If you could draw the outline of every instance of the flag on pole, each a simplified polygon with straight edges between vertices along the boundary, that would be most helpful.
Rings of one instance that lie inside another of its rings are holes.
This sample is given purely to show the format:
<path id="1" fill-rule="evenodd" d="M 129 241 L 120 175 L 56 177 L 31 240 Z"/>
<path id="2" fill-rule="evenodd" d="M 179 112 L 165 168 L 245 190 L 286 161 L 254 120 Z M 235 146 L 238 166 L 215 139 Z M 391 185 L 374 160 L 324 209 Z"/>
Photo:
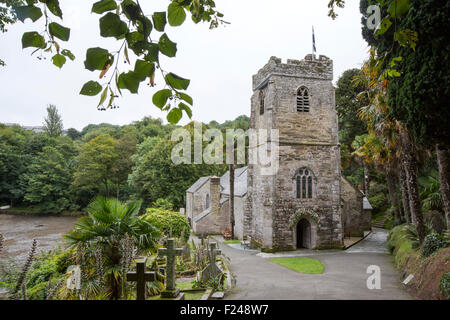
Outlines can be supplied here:
<path id="1" fill-rule="evenodd" d="M 315 36 L 314 31 L 314 27 L 312 27 L 312 44 L 313 48 L 312 46 L 313 52 L 313 59 L 315 56 L 316 51 Z"/>

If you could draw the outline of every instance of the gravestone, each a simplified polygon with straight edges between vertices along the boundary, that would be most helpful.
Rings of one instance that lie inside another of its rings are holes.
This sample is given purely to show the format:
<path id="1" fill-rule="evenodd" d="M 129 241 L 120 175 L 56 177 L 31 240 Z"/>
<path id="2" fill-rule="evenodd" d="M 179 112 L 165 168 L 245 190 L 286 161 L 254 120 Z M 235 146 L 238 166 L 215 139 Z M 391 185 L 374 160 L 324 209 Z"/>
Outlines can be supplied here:
<path id="1" fill-rule="evenodd" d="M 81 269 L 79 265 L 72 265 L 68 267 L 67 272 L 70 275 L 67 280 L 66 285 L 69 290 L 80 290 L 81 288 Z"/>
<path id="2" fill-rule="evenodd" d="M 146 264 L 146 258 L 136 261 L 136 271 L 126 273 L 126 277 L 127 281 L 132 281 L 137 283 L 136 286 L 137 293 L 136 300 L 146 300 L 146 281 L 156 281 L 156 276 L 155 272 L 145 272 Z"/>
<path id="3" fill-rule="evenodd" d="M 201 245 L 203 246 L 204 245 L 204 241 L 206 238 L 207 237 L 203 234 L 202 234 L 198 237 L 201 241 Z"/>
<path id="4" fill-rule="evenodd" d="M 217 248 L 217 244 L 213 242 L 209 244 L 209 257 L 210 261 L 208 265 L 201 271 L 200 276 L 200 281 L 204 283 L 219 276 L 222 272 L 218 266 L 216 264 L 216 259 L 217 255 L 221 254 L 221 250 Z"/>
<path id="5" fill-rule="evenodd" d="M 183 248 L 183 253 L 182 255 L 183 261 L 188 262 L 192 261 L 191 260 L 191 252 L 189 244 L 186 243 Z"/>
<path id="6" fill-rule="evenodd" d="M 179 294 L 179 289 L 175 285 L 175 279 L 176 277 L 175 272 L 176 256 L 182 256 L 183 249 L 179 248 L 175 248 L 175 239 L 171 238 L 167 240 L 167 248 L 162 248 L 158 250 L 158 255 L 164 255 L 167 257 L 166 274 L 165 272 L 166 280 L 166 286 L 165 290 L 161 292 L 161 297 L 166 298 L 177 298 Z"/>

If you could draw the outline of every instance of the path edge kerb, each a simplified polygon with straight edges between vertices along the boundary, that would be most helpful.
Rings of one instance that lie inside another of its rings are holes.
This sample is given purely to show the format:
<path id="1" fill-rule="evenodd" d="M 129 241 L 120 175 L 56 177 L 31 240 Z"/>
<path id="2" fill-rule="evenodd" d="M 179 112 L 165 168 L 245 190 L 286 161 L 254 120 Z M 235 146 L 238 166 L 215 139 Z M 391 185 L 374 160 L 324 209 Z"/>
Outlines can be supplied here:
<path id="1" fill-rule="evenodd" d="M 345 251 L 350 248 L 357 244 L 366 238 L 371 234 L 374 232 L 371 229 L 368 233 L 359 240 L 353 243 L 347 247 L 345 247 L 343 251 Z"/>

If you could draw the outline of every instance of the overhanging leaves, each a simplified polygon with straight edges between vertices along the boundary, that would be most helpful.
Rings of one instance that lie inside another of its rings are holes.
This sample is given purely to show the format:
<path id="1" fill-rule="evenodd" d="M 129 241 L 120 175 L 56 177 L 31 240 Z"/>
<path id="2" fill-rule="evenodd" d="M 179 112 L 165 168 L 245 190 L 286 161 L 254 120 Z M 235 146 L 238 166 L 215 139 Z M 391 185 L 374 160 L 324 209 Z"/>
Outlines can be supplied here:
<path id="1" fill-rule="evenodd" d="M 172 42 L 165 33 L 160 37 L 158 44 L 158 45 L 160 52 L 169 57 L 175 57 L 177 51 L 177 47 L 176 43 Z"/>
<path id="2" fill-rule="evenodd" d="M 168 21 L 171 26 L 180 26 L 184 22 L 186 18 L 186 14 L 183 7 L 181 5 L 176 2 L 172 2 L 168 7 Z"/>
<path id="3" fill-rule="evenodd" d="M 86 69 L 92 71 L 99 70 L 103 70 L 107 62 L 112 58 L 108 51 L 104 49 L 98 47 L 96 48 L 89 48 L 86 53 L 86 59 L 84 63 Z"/>
<path id="4" fill-rule="evenodd" d="M 171 124 L 175 124 L 179 122 L 180 119 L 181 121 L 182 115 L 182 111 L 178 108 L 174 108 L 168 113 L 167 118 L 167 119 Z"/>
<path id="5" fill-rule="evenodd" d="M 59 0 L 38 0 L 42 3 L 45 3 L 50 12 L 62 19 L 62 12 L 59 5 Z"/>
<path id="6" fill-rule="evenodd" d="M 116 1 L 112 0 L 102 0 L 93 4 L 92 11 L 93 12 L 99 14 L 101 14 L 107 11 L 115 10 L 117 8 L 117 4 Z"/>
<path id="7" fill-rule="evenodd" d="M 38 20 L 42 15 L 42 13 L 41 9 L 33 5 L 30 5 L 26 6 L 19 6 L 13 7 L 18 19 L 22 22 L 23 22 L 28 18 L 29 18 L 34 22 Z"/>
<path id="8" fill-rule="evenodd" d="M 121 20 L 119 16 L 116 14 L 109 12 L 99 20 L 100 26 L 100 35 L 103 37 L 114 37 L 117 39 L 121 38 L 128 32 L 128 28 L 125 22 Z"/>
<path id="9" fill-rule="evenodd" d="M 128 73 L 121 73 L 118 79 L 118 87 L 121 89 L 127 89 L 132 93 L 138 93 L 139 85 L 140 84 L 139 75 L 137 74 L 133 71 L 129 71 Z"/>
<path id="10" fill-rule="evenodd" d="M 166 83 L 172 87 L 172 88 L 180 90 L 185 90 L 189 87 L 190 81 L 189 79 L 186 79 L 179 76 L 175 74 L 171 73 L 170 73 L 166 75 L 165 79 Z"/>
<path id="11" fill-rule="evenodd" d="M 402 16 L 406 13 L 407 13 L 410 8 L 410 0 L 393 0 L 390 5 L 388 9 L 389 14 L 394 18 L 398 18 Z"/>
<path id="12" fill-rule="evenodd" d="M 82 88 L 80 92 L 81 95 L 91 96 L 95 96 L 96 95 L 101 91 L 102 87 L 98 82 L 94 81 L 90 81 L 86 83 L 85 83 Z"/>
<path id="13" fill-rule="evenodd" d="M 36 32 L 27 32 L 23 34 L 22 39 L 22 48 L 33 47 L 40 48 L 44 49 L 46 46 L 46 42 L 43 36 Z"/>
<path id="14" fill-rule="evenodd" d="M 62 67 L 65 63 L 66 62 L 66 58 L 61 54 L 55 54 L 52 58 L 52 60 L 53 64 L 59 68 L 63 68 Z"/>
<path id="15" fill-rule="evenodd" d="M 59 38 L 59 39 L 64 41 L 68 41 L 70 37 L 70 29 L 63 26 L 57 23 L 53 22 L 49 24 L 49 31 L 52 36 Z"/>
<path id="16" fill-rule="evenodd" d="M 166 20 L 166 12 L 155 12 L 152 16 L 153 23 L 156 30 L 160 32 L 163 32 L 167 21 Z"/>
<path id="17" fill-rule="evenodd" d="M 168 89 L 162 89 L 164 90 L 160 90 L 153 95 L 152 101 L 154 105 L 161 109 L 166 105 L 167 101 L 172 95 L 172 91 Z"/>
<path id="18" fill-rule="evenodd" d="M 190 119 L 191 117 L 192 119 L 192 111 L 190 107 L 182 102 L 180 102 L 179 105 L 179 109 L 184 110 Z"/>

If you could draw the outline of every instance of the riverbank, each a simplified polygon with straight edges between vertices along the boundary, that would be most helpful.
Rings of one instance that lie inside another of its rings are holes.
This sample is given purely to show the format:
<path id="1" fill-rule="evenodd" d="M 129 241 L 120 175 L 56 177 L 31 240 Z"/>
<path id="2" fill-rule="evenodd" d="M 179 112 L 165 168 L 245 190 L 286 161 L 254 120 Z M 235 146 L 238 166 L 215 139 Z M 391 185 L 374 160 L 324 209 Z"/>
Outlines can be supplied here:
<path id="1" fill-rule="evenodd" d="M 17 262 L 21 262 L 25 260 L 28 252 L 30 250 L 33 239 L 36 239 L 38 243 L 38 251 L 46 250 L 50 250 L 63 241 L 62 235 L 72 230 L 78 217 L 68 216 L 63 216 L 47 215 L 43 216 L 12 214 L 7 214 L 2 212 L 0 215 L 0 232 L 4 238 L 4 242 L 2 252 L 0 252 L 0 259 L 5 260 L 11 258 Z"/>

